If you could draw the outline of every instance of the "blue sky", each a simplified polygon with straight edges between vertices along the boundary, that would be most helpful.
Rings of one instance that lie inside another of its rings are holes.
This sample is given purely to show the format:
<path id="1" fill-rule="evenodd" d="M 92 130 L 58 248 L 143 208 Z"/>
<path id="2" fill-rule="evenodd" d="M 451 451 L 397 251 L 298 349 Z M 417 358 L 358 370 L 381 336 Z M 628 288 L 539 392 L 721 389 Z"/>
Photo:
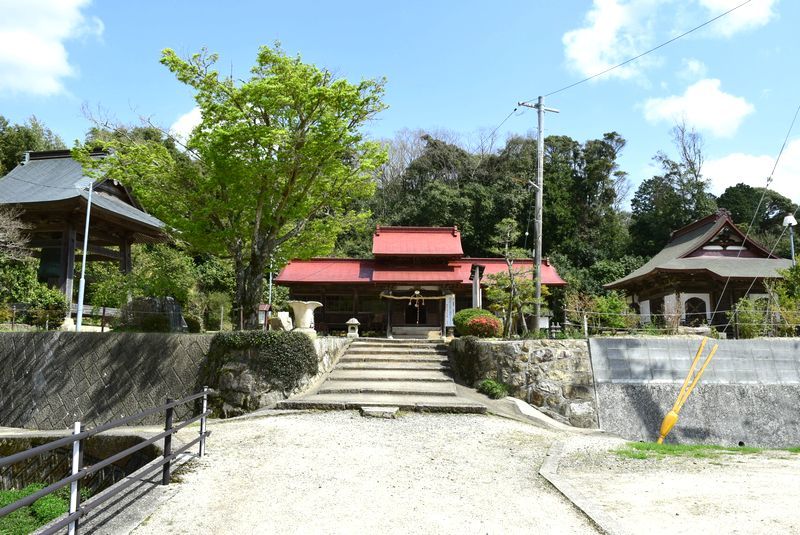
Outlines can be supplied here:
<path id="1" fill-rule="evenodd" d="M 401 129 L 447 129 L 473 140 L 496 127 L 518 102 L 548 93 L 652 47 L 736 5 L 744 0 L 625 0 L 391 2 L 343 1 L 337 2 L 212 2 L 208 1 L 130 2 L 71 0 L 0 1 L 0 114 L 18 123 L 34 114 L 69 143 L 83 137 L 90 124 L 80 109 L 104 110 L 119 121 L 134 123 L 143 115 L 166 127 L 186 125 L 193 107 L 192 93 L 158 63 L 161 49 L 168 47 L 185 56 L 204 47 L 221 55 L 220 68 L 245 78 L 258 46 L 280 40 L 285 50 L 349 79 L 387 77 L 386 110 L 369 129 L 372 136 L 386 139 Z M 582 141 L 615 130 L 629 141 L 620 162 L 634 186 L 655 172 L 649 163 L 657 150 L 672 151 L 669 129 L 681 117 L 705 136 L 706 172 L 716 193 L 739 181 L 763 186 L 800 100 L 800 3 L 787 0 L 755 0 L 705 28 L 611 74 L 549 97 L 546 104 L 562 111 L 546 118 L 548 133 L 567 135 Z M 776 173 L 773 188 L 800 202 L 800 128 L 797 124 Z M 531 110 L 509 119 L 498 131 L 500 142 L 509 134 L 533 131 L 536 114 Z"/>

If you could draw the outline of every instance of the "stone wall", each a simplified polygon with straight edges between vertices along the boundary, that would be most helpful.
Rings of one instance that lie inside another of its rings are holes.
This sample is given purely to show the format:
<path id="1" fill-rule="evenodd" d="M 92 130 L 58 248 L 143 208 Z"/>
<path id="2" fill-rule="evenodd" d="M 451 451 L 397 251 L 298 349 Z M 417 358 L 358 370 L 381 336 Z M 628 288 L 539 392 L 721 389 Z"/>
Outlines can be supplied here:
<path id="1" fill-rule="evenodd" d="M 709 340 L 705 349 L 706 355 L 715 343 L 719 343 L 719 349 L 697 386 L 688 399 L 667 441 L 674 443 L 700 443 L 770 447 L 797 446 L 800 442 L 800 340 L 775 338 L 746 340 Z M 628 439 L 653 441 L 657 438 L 662 419 L 674 403 L 701 341 L 700 337 L 626 337 L 592 338 L 590 344 L 599 408 L 599 420 L 602 428 Z"/>
<path id="2" fill-rule="evenodd" d="M 224 364 L 219 371 L 218 384 L 212 384 L 219 392 L 219 397 L 213 404 L 215 411 L 224 417 L 231 417 L 262 408 L 272 406 L 279 401 L 293 395 L 299 394 L 308 390 L 317 384 L 325 375 L 331 371 L 352 339 L 343 337 L 318 337 L 313 340 L 317 355 L 318 370 L 316 375 L 305 375 L 294 389 L 290 391 L 283 390 L 275 385 L 267 378 L 262 378 L 249 367 L 250 357 L 246 351 L 237 352 L 230 361 Z"/>
<path id="3" fill-rule="evenodd" d="M 457 376 L 470 386 L 475 386 L 485 379 L 494 379 L 507 385 L 512 396 L 525 400 L 556 420 L 578 427 L 590 428 L 597 427 L 597 421 L 590 360 L 586 340 L 549 340 L 493 341 L 481 340 L 471 337 L 454 339 L 449 345 L 449 353 L 451 364 Z"/>
<path id="4" fill-rule="evenodd" d="M 199 381 L 202 366 L 213 335 L 134 333 L 95 333 L 37 332 L 33 333 L 0 333 L 0 426 L 19 427 L 35 429 L 65 429 L 78 420 L 92 426 L 160 405 L 169 397 L 179 398 L 198 391 L 202 386 Z M 153 424 L 161 422 L 162 416 L 155 414 L 141 423 Z"/>

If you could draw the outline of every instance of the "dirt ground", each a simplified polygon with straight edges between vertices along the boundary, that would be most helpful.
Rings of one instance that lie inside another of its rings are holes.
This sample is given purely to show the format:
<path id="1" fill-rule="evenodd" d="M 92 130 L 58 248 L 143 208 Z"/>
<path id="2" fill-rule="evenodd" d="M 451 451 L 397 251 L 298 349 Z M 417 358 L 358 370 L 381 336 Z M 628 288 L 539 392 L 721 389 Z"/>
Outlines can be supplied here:
<path id="1" fill-rule="evenodd" d="M 693 458 L 668 455 L 661 458 L 635 459 L 625 458 L 609 451 L 619 448 L 625 442 L 618 439 L 591 437 L 571 438 L 565 445 L 557 474 L 586 493 L 626 532 L 656 534 L 800 534 L 800 455 L 785 451 L 769 450 L 754 454 L 722 454 L 714 458 Z"/>

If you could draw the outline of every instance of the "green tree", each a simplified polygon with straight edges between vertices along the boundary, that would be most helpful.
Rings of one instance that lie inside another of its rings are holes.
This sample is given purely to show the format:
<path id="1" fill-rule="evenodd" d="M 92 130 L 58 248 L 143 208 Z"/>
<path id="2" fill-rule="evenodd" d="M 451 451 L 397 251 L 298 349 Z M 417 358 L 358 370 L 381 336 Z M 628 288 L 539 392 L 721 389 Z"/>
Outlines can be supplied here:
<path id="1" fill-rule="evenodd" d="M 702 140 L 698 133 L 686 129 L 685 125 L 680 124 L 672 129 L 673 140 L 679 154 L 679 160 L 673 160 L 661 151 L 653 159 L 661 168 L 662 173 L 642 182 L 631 201 L 632 212 L 630 232 L 631 236 L 631 252 L 638 255 L 651 256 L 658 252 L 667 242 L 671 232 L 693 221 L 711 214 L 717 209 L 715 199 L 708 191 L 709 182 L 702 175 Z"/>
<path id="2" fill-rule="evenodd" d="M 367 80 L 354 84 L 335 77 L 331 72 L 302 62 L 300 58 L 287 56 L 279 47 L 261 47 L 249 79 L 242 81 L 222 76 L 214 68 L 218 56 L 203 51 L 184 61 L 171 50 L 163 51 L 161 62 L 182 82 L 193 88 L 203 118 L 187 145 L 198 164 L 184 173 L 176 173 L 175 157 L 157 142 L 118 143 L 120 150 L 101 163 L 99 171 L 132 185 L 142 204 L 180 233 L 181 238 L 199 252 L 232 259 L 236 277 L 235 306 L 244 310 L 249 327 L 257 324 L 256 307 L 260 300 L 270 257 L 278 248 L 287 257 L 303 257 L 330 251 L 339 232 L 358 215 L 349 209 L 354 199 L 369 198 L 373 190 L 372 174 L 386 158 L 382 145 L 365 139 L 360 129 L 382 109 L 383 80 Z"/>
<path id="3" fill-rule="evenodd" d="M 23 160 L 25 151 L 37 151 L 61 149 L 67 148 L 62 140 L 33 115 L 23 124 L 10 124 L 6 118 L 0 115 L 0 176 L 4 176 Z"/>

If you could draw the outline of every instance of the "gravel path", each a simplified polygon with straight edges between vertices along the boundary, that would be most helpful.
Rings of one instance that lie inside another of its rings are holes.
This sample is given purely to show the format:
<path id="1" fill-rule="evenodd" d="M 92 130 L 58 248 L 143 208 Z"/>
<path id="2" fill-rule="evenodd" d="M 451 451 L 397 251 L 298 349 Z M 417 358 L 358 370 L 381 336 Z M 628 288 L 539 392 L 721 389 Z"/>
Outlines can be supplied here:
<path id="1" fill-rule="evenodd" d="M 134 534 L 191 533 L 521 533 L 575 534 L 598 533 L 591 523 L 537 474 L 550 443 L 565 436 L 498 417 L 472 415 L 406 414 L 395 420 L 366 419 L 354 412 L 292 413 L 252 420 L 214 422 L 206 456 L 184 475 L 177 496 L 161 505 Z"/>
<path id="2" fill-rule="evenodd" d="M 634 459 L 624 458 L 610 452 L 624 444 L 623 440 L 600 437 L 582 437 L 566 441 L 558 474 L 576 487 L 588 490 L 592 500 L 616 521 L 621 528 L 630 533 L 671 534 L 721 533 L 726 534 L 800 534 L 800 515 L 797 510 L 800 497 L 800 455 L 781 451 L 767 450 L 757 454 L 723 454 L 715 458 L 699 458 L 668 456 L 662 458 Z"/>

